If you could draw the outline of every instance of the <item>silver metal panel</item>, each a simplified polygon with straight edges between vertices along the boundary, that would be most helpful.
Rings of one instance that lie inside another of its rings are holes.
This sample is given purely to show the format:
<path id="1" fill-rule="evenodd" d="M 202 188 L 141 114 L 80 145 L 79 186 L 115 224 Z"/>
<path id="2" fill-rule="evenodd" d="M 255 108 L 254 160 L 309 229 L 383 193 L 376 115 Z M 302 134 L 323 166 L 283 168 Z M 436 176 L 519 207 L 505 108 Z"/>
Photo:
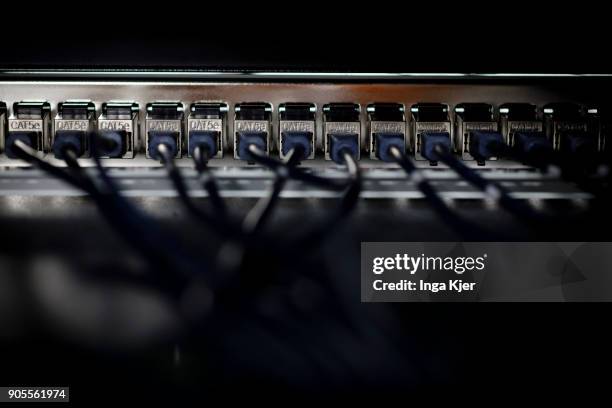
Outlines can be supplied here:
<path id="1" fill-rule="evenodd" d="M 463 102 L 487 102 L 496 105 L 507 102 L 528 102 L 542 105 L 551 101 L 566 101 L 574 96 L 564 94 L 564 90 L 552 87 L 541 87 L 525 85 L 460 84 L 384 83 L 293 83 L 249 82 L 205 82 L 133 81 L 0 81 L 0 98 L 10 106 L 16 100 L 49 100 L 55 112 L 58 103 L 68 99 L 92 99 L 99 111 L 103 102 L 114 100 L 132 100 L 138 103 L 143 111 L 138 117 L 144 130 L 144 108 L 148 102 L 159 100 L 179 100 L 186 104 L 196 101 L 227 101 L 231 112 L 235 104 L 247 100 L 257 100 L 269 102 L 275 107 L 284 102 L 299 100 L 311 102 L 319 106 L 335 101 L 350 101 L 363 105 L 376 102 L 396 102 L 409 106 L 418 102 L 442 102 L 451 105 Z M 228 121 L 229 147 L 234 145 L 234 121 Z M 318 134 L 322 134 L 322 115 L 319 108 L 317 115 Z M 317 138 L 318 153 L 322 156 L 322 138 Z M 144 153 L 144 137 L 140 137 L 139 153 Z M 272 123 L 278 123 L 278 112 L 273 110 Z M 366 126 L 366 114 L 361 114 L 362 129 Z M 366 146 L 365 135 L 362 135 L 361 145 Z M 148 78 L 145 72 L 141 77 Z M 179 77 L 191 78 L 187 75 Z"/>

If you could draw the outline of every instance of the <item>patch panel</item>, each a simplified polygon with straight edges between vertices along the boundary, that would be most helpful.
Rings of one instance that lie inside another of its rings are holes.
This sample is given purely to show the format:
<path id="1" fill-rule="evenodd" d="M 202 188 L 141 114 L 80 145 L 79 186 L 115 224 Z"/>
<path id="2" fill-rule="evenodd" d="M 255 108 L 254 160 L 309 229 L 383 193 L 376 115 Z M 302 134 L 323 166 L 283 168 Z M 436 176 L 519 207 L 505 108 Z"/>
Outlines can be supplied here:
<path id="1" fill-rule="evenodd" d="M 453 137 L 453 148 L 464 160 L 476 161 L 479 166 L 490 160 L 497 160 L 496 154 L 487 147 L 491 142 L 506 143 L 521 150 L 542 147 L 555 139 L 558 151 L 563 132 L 578 132 L 591 141 L 592 150 L 603 150 L 605 143 L 597 108 L 584 109 L 579 105 L 555 104 L 546 105 L 546 132 L 535 105 L 520 103 L 500 105 L 498 121 L 491 103 L 458 103 L 454 109 L 454 123 L 450 118 L 447 105 L 434 103 L 415 104 L 412 108 L 411 132 L 414 136 L 412 142 L 417 160 L 426 160 L 422 147 L 428 145 L 428 140 L 423 140 L 422 132 L 429 141 Z M 139 150 L 139 105 L 135 102 L 110 101 L 102 103 L 102 114 L 95 120 L 96 108 L 93 102 L 85 100 L 72 100 L 59 103 L 51 145 L 54 155 L 58 157 L 61 143 L 76 143 L 79 156 L 88 157 L 88 134 L 94 128 L 116 140 L 114 151 L 100 152 L 104 158 L 133 158 Z M 146 157 L 154 158 L 150 148 L 158 140 L 171 138 L 172 149 L 178 158 L 185 147 L 189 158 L 195 146 L 205 144 L 211 152 L 211 158 L 222 158 L 226 144 L 228 103 L 201 101 L 191 104 L 184 137 L 183 103 L 178 101 L 147 103 L 145 147 Z M 368 150 L 370 159 L 391 162 L 384 147 L 392 144 L 405 152 L 407 145 L 407 123 L 403 103 L 370 103 L 367 107 Z M 316 159 L 317 109 L 314 103 L 280 103 L 278 112 L 279 134 L 278 153 L 282 159 L 291 148 L 299 144 L 304 148 L 306 159 Z M 264 151 L 270 153 L 273 125 L 271 104 L 262 103 L 236 104 L 238 119 L 233 126 L 242 130 L 233 139 L 238 147 L 241 136 L 254 137 Z M 340 128 L 344 126 L 358 143 L 361 138 L 361 120 L 357 104 L 327 104 L 323 110 L 324 125 L 327 129 L 325 140 L 326 159 L 331 160 L 330 135 L 334 134 L 334 142 L 344 139 Z M 28 103 L 19 102 L 16 108 L 22 118 Z M 17 124 L 13 119 L 11 127 L 39 126 L 30 122 Z M 235 150 L 234 158 L 240 158 L 240 152 Z M 50 105 L 44 108 L 50 111 Z"/>
<path id="2" fill-rule="evenodd" d="M 486 163 L 486 168 L 524 168 L 528 166 L 503 158 L 499 160 L 486 149 L 472 152 L 470 142 L 472 138 L 481 146 L 487 147 L 496 127 L 506 143 L 519 149 L 545 148 L 549 130 L 544 129 L 545 121 L 566 122 L 558 112 L 550 117 L 539 108 L 554 100 L 569 101 L 581 108 L 582 118 L 599 151 L 606 149 L 605 125 L 599 107 L 606 104 L 596 98 L 588 98 L 588 92 L 567 94 L 565 88 L 536 88 L 530 85 L 442 84 L 435 86 L 418 83 L 375 83 L 370 84 L 336 83 L 195 83 L 103 82 L 18 82 L 8 83 L 0 81 L 0 96 L 3 101 L 36 101 L 36 97 L 45 96 L 35 103 L 42 104 L 46 99 L 48 116 L 38 114 L 37 118 L 46 118 L 47 122 L 33 138 L 36 150 L 55 155 L 52 148 L 58 129 L 60 120 L 67 121 L 67 116 L 59 111 L 69 101 L 86 102 L 100 115 L 89 120 L 88 125 L 100 131 L 112 131 L 120 127 L 134 129 L 124 134 L 120 131 L 113 136 L 122 142 L 114 145 L 115 150 L 103 155 L 109 167 L 157 167 L 150 150 L 152 131 L 170 132 L 176 148 L 177 167 L 185 167 L 192 163 L 189 158 L 195 139 L 204 141 L 215 150 L 210 166 L 245 166 L 250 161 L 234 162 L 230 158 L 240 158 L 239 146 L 241 137 L 236 127 L 262 125 L 264 129 L 261 145 L 267 153 L 283 158 L 295 143 L 307 147 L 308 157 L 303 166 L 320 167 L 332 160 L 330 146 L 343 139 L 338 129 L 329 131 L 334 122 L 347 123 L 354 136 L 349 138 L 365 168 L 383 168 L 393 166 L 380 148 L 380 127 L 396 130 L 382 138 L 401 147 L 403 127 L 405 150 L 414 156 L 419 167 L 436 163 L 424 158 L 419 133 L 429 126 L 448 134 L 454 151 L 471 167 Z M 0 162 L 3 166 L 19 167 L 25 164 L 10 154 L 7 143 L 11 130 L 8 120 L 17 118 L 15 107 L 10 105 L 4 137 L 0 137 L 0 144 L 5 143 Z M 254 124 L 255 119 L 244 119 L 239 110 L 250 105 L 242 100 L 258 101 L 264 110 L 263 123 Z M 364 107 L 364 114 L 352 112 L 353 118 L 345 122 L 337 117 L 342 105 Z M 437 109 L 436 105 L 449 110 L 427 125 L 428 109 Z M 402 116 L 403 106 L 418 108 L 422 112 Z M 171 106 L 173 118 L 160 113 L 164 103 Z M 213 125 L 214 120 L 221 125 L 221 134 L 208 133 Z M 177 111 L 176 104 L 189 108 L 188 115 Z M 116 105 L 115 98 L 129 100 L 122 106 Z M 426 138 L 439 137 L 433 129 L 428 132 Z M 26 107 L 24 103 L 18 110 L 23 120 Z M 234 121 L 228 118 L 229 109 L 235 112 Z M 329 103 L 334 100 L 353 101 L 349 103 Z M 124 164 L 117 159 L 136 158 Z M 508 104 L 506 100 L 529 101 Z M 90 161 L 82 160 L 83 166 L 91 166 Z M 82 157 L 87 158 L 88 150 L 85 146 Z M 156 113 L 149 112 L 148 107 L 155 107 Z M 167 98 L 168 102 L 157 100 L 161 96 Z M 425 102 L 414 103 L 415 98 Z"/>

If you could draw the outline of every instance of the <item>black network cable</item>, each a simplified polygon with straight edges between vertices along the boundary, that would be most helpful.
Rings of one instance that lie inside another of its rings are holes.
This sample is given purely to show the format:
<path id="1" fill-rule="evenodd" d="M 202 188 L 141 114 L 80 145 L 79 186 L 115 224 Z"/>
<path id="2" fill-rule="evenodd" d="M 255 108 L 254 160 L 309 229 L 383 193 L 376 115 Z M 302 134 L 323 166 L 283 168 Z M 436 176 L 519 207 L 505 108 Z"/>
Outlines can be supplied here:
<path id="1" fill-rule="evenodd" d="M 179 170 L 174 161 L 174 157 L 170 149 L 163 143 L 157 145 L 157 155 L 164 166 L 176 190 L 181 201 L 190 213 L 206 225 L 212 227 L 220 236 L 236 236 L 238 232 L 236 227 L 226 219 L 220 219 L 207 213 L 196 206 L 189 195 L 187 187 L 183 178 Z"/>
<path id="2" fill-rule="evenodd" d="M 605 184 L 606 176 L 597 176 L 592 170 L 593 164 L 589 164 L 584 156 L 577 161 L 577 166 L 568 161 L 568 157 L 564 157 L 558 152 L 553 150 L 552 146 L 548 146 L 548 149 L 539 149 L 539 151 L 527 152 L 515 148 L 511 148 L 505 145 L 497 145 L 494 147 L 507 157 L 521 162 L 533 167 L 540 169 L 543 173 L 556 174 L 566 181 L 574 184 L 584 191 L 593 194 L 596 199 L 610 200 L 610 192 L 608 186 Z M 585 169 L 591 165 L 591 171 Z M 600 181 L 604 181 L 603 185 Z"/>
<path id="3" fill-rule="evenodd" d="M 494 156 L 507 158 L 527 165 L 537 169 L 546 174 L 558 175 L 567 181 L 575 183 L 584 190 L 589 190 L 587 185 L 594 165 L 598 160 L 588 160 L 597 158 L 593 155 L 576 153 L 571 155 L 555 151 L 551 142 L 545 135 L 539 132 L 516 132 L 513 137 L 513 146 L 511 147 L 506 144 L 501 134 L 494 132 L 475 131 L 470 134 L 471 144 L 474 148 L 472 155 L 476 159 L 484 162 Z"/>
<path id="4" fill-rule="evenodd" d="M 522 163 L 537 169 L 543 173 L 557 173 L 551 169 L 555 168 L 560 169 L 560 163 L 555 158 L 554 151 L 551 144 L 544 136 L 537 133 L 533 134 L 527 133 L 519 133 L 515 136 L 516 142 L 516 146 L 512 147 L 508 146 L 502 139 L 501 135 L 494 133 L 499 137 L 493 138 L 482 144 L 481 150 L 486 152 L 491 156 L 502 157 Z M 482 161 L 489 157 L 481 157 Z"/>
<path id="5" fill-rule="evenodd" d="M 336 191 L 344 190 L 340 204 L 337 210 L 330 217 L 328 221 L 324 223 L 327 227 L 316 229 L 307 234 L 300 239 L 301 245 L 307 242 L 310 246 L 320 237 L 324 235 L 327 231 L 331 230 L 353 210 L 357 204 L 362 185 L 361 174 L 357 163 L 350 151 L 344 150 L 340 152 L 340 156 L 346 166 L 349 175 L 348 180 L 339 181 L 309 173 L 295 166 L 289 166 L 281 161 L 270 157 L 255 149 L 252 153 L 253 160 L 276 171 L 280 168 L 284 168 L 287 173 L 287 177 L 296 180 L 309 184 L 330 189 Z"/>
<path id="6" fill-rule="evenodd" d="M 246 216 L 243 223 L 243 230 L 247 236 L 253 236 L 259 233 L 272 213 L 278 202 L 281 193 L 290 175 L 290 171 L 303 159 L 304 153 L 303 149 L 295 148 L 288 153 L 282 166 L 274 166 L 273 170 L 276 175 L 272 188 L 269 195 L 261 199 Z M 261 158 L 267 155 L 253 144 L 248 146 L 249 152 L 252 156 Z"/>
<path id="7" fill-rule="evenodd" d="M 459 176 L 485 193 L 489 197 L 501 205 L 501 207 L 518 216 L 528 218 L 528 219 L 541 221 L 543 216 L 535 211 L 527 204 L 519 200 L 514 199 L 510 194 L 508 190 L 498 183 L 493 182 L 486 179 L 464 164 L 452 154 L 448 147 L 441 144 L 436 144 L 433 150 L 437 159 L 443 162 L 456 172 Z"/>
<path id="8" fill-rule="evenodd" d="M 56 178 L 60 179 L 65 182 L 76 188 L 81 189 L 89 193 L 95 192 L 91 190 L 91 186 L 85 185 L 82 180 L 75 177 L 73 173 L 57 167 L 38 156 L 38 152 L 28 145 L 19 140 L 15 140 L 13 143 L 12 148 L 17 156 L 21 159 L 35 166 Z"/>
<path id="9" fill-rule="evenodd" d="M 296 269 L 295 264 L 302 257 L 318 245 L 337 228 L 340 223 L 354 210 L 358 202 L 362 186 L 361 173 L 352 152 L 347 149 L 342 149 L 338 153 L 340 159 L 346 167 L 349 179 L 341 184 L 334 181 L 328 184 L 323 181 L 317 181 L 315 185 L 331 185 L 335 191 L 342 185 L 346 186 L 339 205 L 335 211 L 313 227 L 294 238 L 289 237 L 285 240 L 279 240 L 274 243 L 275 255 L 283 263 L 288 263 L 294 266 L 286 272 L 290 272 Z M 278 196 L 275 191 L 284 183 L 283 179 L 291 178 L 291 174 L 297 174 L 289 170 L 295 169 L 295 165 L 301 158 L 300 152 L 295 151 L 285 163 L 268 157 L 264 152 L 254 149 L 248 149 L 255 161 L 264 157 L 269 158 L 274 167 L 277 177 L 273 191 L 267 198 L 260 202 L 268 208 L 270 200 L 278 200 L 272 197 Z M 260 253 L 263 244 L 257 240 L 251 239 L 246 246 L 241 247 L 239 252 L 232 251 L 231 254 L 240 253 L 241 262 L 233 264 L 234 270 L 245 266 L 247 261 L 261 261 L 261 257 L 265 250 Z M 251 292 L 253 285 L 260 285 L 269 281 L 270 276 L 259 275 L 256 281 L 249 287 Z M 245 280 L 253 279 L 252 274 L 244 276 Z M 254 238 L 246 230 L 246 237 Z M 316 275 L 320 271 L 310 271 Z M 271 210 L 263 210 L 269 214 Z M 234 274 L 225 274 L 229 277 Z M 253 219 L 258 220 L 253 214 Z"/>
<path id="10" fill-rule="evenodd" d="M 51 164 L 39 156 L 37 151 L 17 139 L 12 146 L 13 151 L 23 160 L 39 168 L 52 176 L 60 179 L 79 189 L 83 190 L 92 196 L 103 214 L 110 216 L 113 220 L 117 218 L 112 213 L 107 205 L 102 203 L 104 199 L 102 194 L 89 179 L 83 177 L 74 171 L 80 169 L 79 161 L 74 160 L 74 155 L 69 148 L 63 149 L 62 154 L 66 161 L 68 166 L 68 170 L 57 167 Z M 122 218 L 121 222 L 127 221 Z M 129 241 L 132 242 L 131 238 Z"/>
<path id="11" fill-rule="evenodd" d="M 350 150 L 346 149 L 340 149 L 339 154 L 343 164 L 347 167 L 348 179 L 344 184 L 346 186 L 338 207 L 330 216 L 317 227 L 311 230 L 294 241 L 290 242 L 289 246 L 295 248 L 300 248 L 302 251 L 306 249 L 311 249 L 319 243 L 329 234 L 347 217 L 353 212 L 357 205 L 362 187 L 362 178 L 358 163 Z"/>
<path id="12" fill-rule="evenodd" d="M 489 234 L 472 223 L 464 219 L 450 208 L 444 201 L 425 177 L 419 169 L 417 169 L 412 160 L 397 147 L 392 145 L 389 149 L 389 154 L 406 173 L 429 202 L 435 211 L 445 223 L 449 225 L 461 235 L 468 239 L 476 238 L 482 239 Z"/>
<path id="13" fill-rule="evenodd" d="M 109 197 L 117 209 L 127 220 L 131 228 L 140 239 L 135 240 L 137 245 L 142 240 L 146 241 L 145 246 L 140 248 L 143 256 L 159 260 L 167 272 L 177 269 L 182 272 L 185 278 L 207 278 L 208 284 L 215 278 L 204 273 L 210 267 L 205 258 L 199 257 L 197 261 L 191 254 L 187 253 L 174 237 L 162 229 L 121 195 L 119 190 L 103 165 L 101 159 L 100 148 L 113 150 L 117 140 L 110 139 L 95 131 L 91 136 L 92 155 L 101 179 L 106 189 L 105 195 Z M 116 226 L 119 230 L 123 225 Z"/>
<path id="14" fill-rule="evenodd" d="M 62 180 L 88 193 L 93 199 L 100 212 L 117 232 L 150 263 L 155 274 L 147 278 L 154 278 L 150 282 L 163 291 L 168 292 L 179 293 L 184 286 L 186 274 L 176 275 L 176 268 L 181 272 L 188 272 L 192 275 L 201 268 L 194 268 L 193 264 L 186 266 L 188 259 L 179 254 L 172 253 L 172 239 L 156 228 L 118 194 L 117 190 L 99 188 L 81 167 L 76 159 L 76 153 L 68 147 L 62 149 L 62 157 L 68 166 L 70 171 L 56 167 L 38 156 L 38 152 L 17 140 L 12 147 L 19 157 L 49 174 Z M 97 156 L 93 154 L 102 176 L 110 181 Z M 163 241 L 168 251 L 160 250 L 159 245 Z M 160 270 L 173 271 L 173 274 L 160 273 Z M 91 147 L 95 154 L 95 144 Z"/>
<path id="15" fill-rule="evenodd" d="M 601 184 L 596 182 L 585 174 L 576 171 L 574 167 L 570 165 L 553 149 L 552 145 L 543 135 L 527 133 L 517 133 L 515 136 L 515 146 L 511 147 L 499 139 L 490 140 L 483 148 L 488 152 L 495 156 L 507 158 L 527 165 L 537 169 L 545 174 L 557 176 L 571 183 L 575 183 L 577 187 L 592 194 L 599 199 L 609 198 L 609 192 L 606 188 L 602 188 Z"/>
<path id="16" fill-rule="evenodd" d="M 179 245 L 174 236 L 163 230 L 154 222 L 135 207 L 121 195 L 118 188 L 108 174 L 100 159 L 100 149 L 115 149 L 117 141 L 95 132 L 91 134 L 92 155 L 102 182 L 102 187 L 94 197 L 101 211 L 106 214 L 109 221 L 113 227 L 131 243 L 134 248 L 138 250 L 145 259 L 149 260 L 154 269 L 165 271 L 160 277 L 165 281 L 169 281 L 176 286 L 176 290 L 181 290 L 186 280 L 195 277 L 202 277 L 206 264 L 201 261 L 195 261 L 191 255 L 185 252 L 181 245 Z M 69 155 L 67 164 L 76 169 L 80 168 L 77 161 L 72 160 Z M 181 275 L 179 280 L 175 270 L 180 271 Z M 82 176 L 86 177 L 84 171 Z"/>
<path id="17" fill-rule="evenodd" d="M 201 184 L 207 192 L 213 207 L 218 214 L 226 219 L 229 217 L 226 204 L 220 195 L 216 182 L 208 166 L 208 161 L 212 155 L 208 144 L 202 144 L 196 146 L 193 151 L 192 154 L 195 167 L 199 175 L 199 180 Z"/>
<path id="18" fill-rule="evenodd" d="M 348 151 L 344 150 L 340 153 L 346 166 L 350 182 L 346 191 L 342 198 L 339 213 L 340 217 L 343 218 L 351 212 L 353 211 L 357 204 L 362 185 L 361 173 L 355 157 Z"/>
<path id="19" fill-rule="evenodd" d="M 272 158 L 256 147 L 249 146 L 249 152 L 254 161 L 263 165 L 274 171 L 277 175 L 270 195 L 263 199 L 245 219 L 245 238 L 252 238 L 248 231 L 260 231 L 261 226 L 270 213 L 278 198 L 281 189 L 287 179 L 291 179 L 337 191 L 344 190 L 340 204 L 335 212 L 324 221 L 297 238 L 289 239 L 285 242 L 275 242 L 276 246 L 283 246 L 282 250 L 275 252 L 281 254 L 288 259 L 295 261 L 294 254 L 296 250 L 301 254 L 305 253 L 304 249 L 313 248 L 347 216 L 352 212 L 358 201 L 361 189 L 361 175 L 358 165 L 350 151 L 342 152 L 341 156 L 349 174 L 348 180 L 339 181 L 308 173 L 296 166 L 299 161 L 303 159 L 303 152 L 294 149 L 288 160 L 284 161 Z M 244 260 L 247 255 L 243 250 L 248 249 L 240 245 L 240 250 L 233 245 L 233 250 L 228 252 L 232 254 L 242 253 L 240 257 Z M 255 240 L 251 239 L 247 245 L 262 245 Z M 227 261 L 235 268 L 242 263 Z M 223 265 L 227 263 L 222 255 L 219 265 Z"/>
<path id="20" fill-rule="evenodd" d="M 271 158 L 255 144 L 247 146 L 247 151 L 254 161 L 262 163 L 276 174 L 270 193 L 258 201 L 245 217 L 242 224 L 242 234 L 238 240 L 227 240 L 220 251 L 217 260 L 217 267 L 221 271 L 220 275 L 226 279 L 226 285 L 240 286 L 241 282 L 237 280 L 241 277 L 240 271 L 244 271 L 245 266 L 259 257 L 262 249 L 266 248 L 266 241 L 261 240 L 260 232 L 272 214 L 277 205 L 282 191 L 290 175 L 290 170 L 296 167 L 299 162 L 303 159 L 304 151 L 299 149 L 292 149 L 287 155 L 284 161 L 278 161 Z M 266 283 L 264 279 L 259 279 L 257 284 Z M 247 275 L 246 280 L 252 278 Z M 220 292 L 219 296 L 223 296 Z"/>
<path id="21" fill-rule="evenodd" d="M 339 182 L 333 179 L 319 176 L 311 173 L 302 168 L 296 166 L 286 167 L 286 164 L 279 160 L 264 154 L 252 154 L 251 156 L 254 161 L 275 171 L 280 167 L 285 166 L 289 178 L 294 180 L 299 181 L 316 186 L 336 191 L 341 191 L 346 189 L 350 183 L 347 183 L 343 181 Z"/>

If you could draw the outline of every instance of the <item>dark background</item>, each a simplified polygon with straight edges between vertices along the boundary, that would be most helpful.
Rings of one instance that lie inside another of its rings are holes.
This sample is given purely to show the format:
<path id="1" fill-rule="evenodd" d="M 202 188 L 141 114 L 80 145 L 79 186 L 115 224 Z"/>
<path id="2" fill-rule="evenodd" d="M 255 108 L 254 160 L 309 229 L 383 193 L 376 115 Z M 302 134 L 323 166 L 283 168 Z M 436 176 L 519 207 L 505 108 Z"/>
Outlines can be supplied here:
<path id="1" fill-rule="evenodd" d="M 297 1 L 227 4 L 215 2 L 167 4 L 161 3 L 62 2 L 61 6 L 45 7 L 7 5 L 3 21 L 5 34 L 0 66 L 38 68 L 137 68 L 237 70 L 307 70 L 372 72 L 549 73 L 610 73 L 612 68 L 608 54 L 609 29 L 606 13 L 589 7 L 514 2 L 510 3 L 488 2 L 481 5 L 413 2 L 407 3 L 371 3 L 349 2 L 327 3 Z"/>

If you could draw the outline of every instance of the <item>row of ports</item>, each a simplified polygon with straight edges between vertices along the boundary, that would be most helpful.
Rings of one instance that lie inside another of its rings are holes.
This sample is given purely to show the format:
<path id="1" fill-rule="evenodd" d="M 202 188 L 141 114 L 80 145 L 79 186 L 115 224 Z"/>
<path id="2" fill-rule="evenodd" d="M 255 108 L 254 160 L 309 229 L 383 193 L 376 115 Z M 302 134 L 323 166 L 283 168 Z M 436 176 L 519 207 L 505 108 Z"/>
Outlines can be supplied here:
<path id="1" fill-rule="evenodd" d="M 358 160 L 363 149 L 374 159 L 391 162 L 390 147 L 413 152 L 417 160 L 427 160 L 434 166 L 436 162 L 432 149 L 436 145 L 441 144 L 458 153 L 465 160 L 475 160 L 480 164 L 499 157 L 499 151 L 489 147 L 501 144 L 527 151 L 545 147 L 567 153 L 596 153 L 606 149 L 598 109 L 567 103 L 548 104 L 540 111 L 536 105 L 525 103 L 507 103 L 496 108 L 486 103 L 464 103 L 454 106 L 454 121 L 447 105 L 440 103 L 419 103 L 411 106 L 407 116 L 403 104 L 386 102 L 367 104 L 365 117 L 367 146 L 362 146 L 362 114 L 360 105 L 353 103 L 329 103 L 322 107 L 322 145 L 325 159 L 341 162 L 340 152 L 348 151 Z M 58 157 L 67 145 L 84 158 L 91 154 L 89 135 L 95 130 L 115 141 L 110 149 L 97 153 L 110 158 L 133 158 L 137 150 L 140 131 L 139 106 L 136 102 L 104 102 L 99 116 L 92 101 L 70 100 L 58 104 L 56 117 L 51 121 L 51 104 L 43 101 L 26 101 L 14 102 L 10 116 L 5 103 L 0 103 L 1 132 L 0 144 L 8 158 L 16 158 L 11 146 L 18 140 L 39 151 L 52 152 Z M 158 148 L 163 143 L 175 157 L 192 156 L 195 149 L 199 147 L 206 150 L 211 158 L 223 157 L 228 126 L 228 104 L 219 102 L 193 102 L 189 108 L 189 114 L 185 115 L 183 102 L 158 101 L 147 104 L 144 122 L 144 149 L 148 158 L 159 159 Z M 293 149 L 299 148 L 304 159 L 313 159 L 316 153 L 318 128 L 316 104 L 310 103 L 283 103 L 278 106 L 278 153 L 282 159 Z M 233 154 L 236 159 L 251 161 L 249 146 L 253 145 L 264 152 L 271 154 L 273 141 L 272 105 L 265 102 L 235 104 L 233 123 Z"/>

